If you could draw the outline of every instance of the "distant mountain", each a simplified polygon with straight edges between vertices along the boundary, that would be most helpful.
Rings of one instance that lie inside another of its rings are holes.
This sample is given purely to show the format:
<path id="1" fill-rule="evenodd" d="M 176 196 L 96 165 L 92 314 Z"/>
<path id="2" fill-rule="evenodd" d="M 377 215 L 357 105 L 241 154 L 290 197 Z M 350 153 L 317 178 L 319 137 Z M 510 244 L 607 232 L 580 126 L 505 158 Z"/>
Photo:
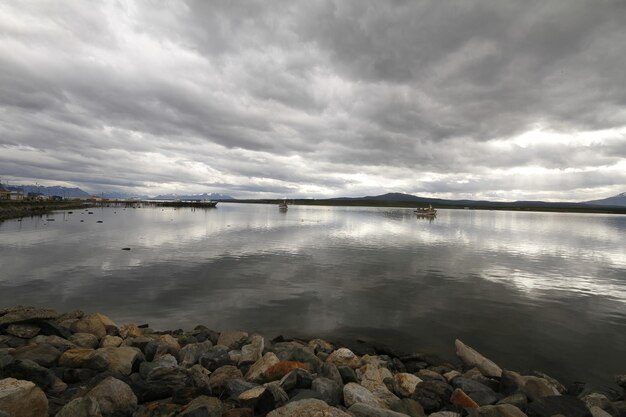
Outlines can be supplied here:
<path id="1" fill-rule="evenodd" d="M 64 187 L 60 186 L 46 186 L 28 185 L 23 186 L 8 186 L 8 189 L 14 191 L 23 190 L 25 196 L 29 193 L 40 193 L 45 196 L 60 196 L 66 198 L 86 197 L 90 196 L 90 194 L 77 187 L 73 188 Z"/>
<path id="2" fill-rule="evenodd" d="M 97 195 L 101 195 L 103 198 L 114 199 L 126 200 L 131 199 L 138 199 L 142 200 L 149 199 L 150 197 L 146 195 L 142 195 L 126 193 L 118 192 L 104 192 L 100 194 L 95 194 Z"/>
<path id="3" fill-rule="evenodd" d="M 616 206 L 621 206 L 626 207 L 626 192 L 608 198 L 596 200 L 589 201 L 585 203 L 597 205 Z"/>
<path id="4" fill-rule="evenodd" d="M 231 196 L 219 193 L 212 193 L 208 194 L 204 193 L 202 194 L 192 194 L 188 195 L 172 194 L 165 194 L 154 197 L 151 199 L 158 200 L 235 200 Z"/>

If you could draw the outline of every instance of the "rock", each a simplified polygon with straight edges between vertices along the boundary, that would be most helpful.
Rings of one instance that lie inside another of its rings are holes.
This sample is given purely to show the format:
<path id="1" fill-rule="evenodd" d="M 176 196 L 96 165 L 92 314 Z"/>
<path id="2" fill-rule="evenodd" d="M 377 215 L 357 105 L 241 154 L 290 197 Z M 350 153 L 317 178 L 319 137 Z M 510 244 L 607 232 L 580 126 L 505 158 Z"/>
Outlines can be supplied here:
<path id="1" fill-rule="evenodd" d="M 121 337 L 117 336 L 105 335 L 101 340 L 99 346 L 99 347 L 103 348 L 104 347 L 118 347 L 122 345 L 123 340 Z"/>
<path id="2" fill-rule="evenodd" d="M 612 417 L 612 415 L 606 411 L 596 406 L 591 406 L 593 407 L 589 407 L 589 411 L 590 411 L 593 417 Z"/>
<path id="3" fill-rule="evenodd" d="M 349 382 L 359 383 L 359 380 L 357 375 L 354 369 L 346 366 L 338 366 L 337 368 L 341 376 L 342 380 L 344 384 L 351 383 Z"/>
<path id="4" fill-rule="evenodd" d="M 238 400 L 241 394 L 245 392 L 258 387 L 256 384 L 246 381 L 242 378 L 236 378 L 234 379 L 229 379 L 226 383 L 225 394 L 229 399 L 234 400 Z"/>
<path id="5" fill-rule="evenodd" d="M 457 356 L 467 365 L 473 367 L 477 367 L 485 376 L 494 377 L 500 377 L 502 373 L 502 369 L 493 362 L 486 358 L 476 351 L 459 340 L 455 341 L 456 352 Z"/>
<path id="6" fill-rule="evenodd" d="M 164 403 L 156 402 L 152 402 L 138 408 L 136 412 L 133 415 L 133 417 L 177 417 L 180 413 L 181 406 L 177 404 Z"/>
<path id="7" fill-rule="evenodd" d="M 272 352 L 267 352 L 265 355 L 251 366 L 245 376 L 245 380 L 259 382 L 261 380 L 268 369 L 280 362 L 277 356 Z"/>
<path id="8" fill-rule="evenodd" d="M 76 321 L 70 326 L 70 330 L 74 333 L 88 333 L 94 335 L 99 339 L 105 336 L 107 333 L 106 329 L 102 322 L 98 316 L 94 314 L 90 314 Z"/>
<path id="9" fill-rule="evenodd" d="M 433 380 L 437 380 L 445 382 L 447 382 L 447 379 L 442 375 L 438 373 L 428 369 L 420 369 L 416 374 L 420 379 L 424 381 Z"/>
<path id="10" fill-rule="evenodd" d="M 219 333 L 202 325 L 198 325 L 193 330 L 192 334 L 197 340 L 197 342 L 202 342 L 208 340 L 210 340 L 214 345 L 218 344 Z"/>
<path id="11" fill-rule="evenodd" d="M 6 412 L 12 417 L 42 417 L 48 415 L 48 401 L 43 391 L 33 383 L 29 381 L 19 380 L 12 378 L 0 379 L 0 409 Z"/>
<path id="12" fill-rule="evenodd" d="M 255 362 L 260 359 L 261 359 L 264 347 L 265 346 L 263 337 L 258 335 L 254 335 L 249 339 L 249 343 L 241 347 L 241 357 L 240 362 Z"/>
<path id="13" fill-rule="evenodd" d="M 44 309 L 26 306 L 17 306 L 5 310 L 5 314 L 0 317 L 0 325 L 4 325 L 29 321 L 47 319 L 54 319 L 60 316 L 55 310 L 49 309 Z"/>
<path id="14" fill-rule="evenodd" d="M 487 405 L 494 404 L 498 399 L 496 393 L 488 387 L 480 383 L 473 380 L 462 377 L 457 377 L 451 381 L 451 385 L 455 388 L 460 389 L 479 405 Z"/>
<path id="15" fill-rule="evenodd" d="M 348 410 L 353 416 L 358 417 L 406 417 L 405 414 L 386 409 L 381 408 L 362 403 L 357 403 L 348 408 Z"/>
<path id="16" fill-rule="evenodd" d="M 232 409 L 227 411 L 222 414 L 222 417 L 253 417 L 254 415 L 254 410 L 250 408 L 235 408 L 237 409 Z"/>
<path id="17" fill-rule="evenodd" d="M 316 399 L 305 399 L 299 401 L 291 402 L 282 407 L 281 407 L 270 412 L 266 417 L 345 417 L 351 417 L 350 415 L 336 408 L 332 407 L 320 400 Z"/>
<path id="18" fill-rule="evenodd" d="M 426 417 L 425 413 L 422 406 L 416 401 L 408 398 L 404 398 L 399 400 L 392 404 L 391 410 L 397 412 L 402 413 L 411 417 Z"/>
<path id="19" fill-rule="evenodd" d="M 129 324 L 125 324 L 120 327 L 119 328 L 119 334 L 123 339 L 134 338 L 140 338 L 144 336 L 142 331 L 141 330 L 136 324 L 130 323 Z"/>
<path id="20" fill-rule="evenodd" d="M 130 337 L 124 340 L 123 345 L 124 346 L 128 346 L 137 348 L 141 350 L 142 351 L 144 351 L 147 345 L 152 341 L 153 341 L 153 338 L 149 337 L 141 336 L 143 337 Z"/>
<path id="21" fill-rule="evenodd" d="M 10 377 L 22 380 L 27 380 L 35 383 L 38 387 L 47 392 L 50 393 L 58 394 L 64 391 L 67 387 L 52 371 L 30 360 L 16 360 L 11 363 L 4 366 L 0 371 L 0 377 Z"/>
<path id="22" fill-rule="evenodd" d="M 221 333 L 216 344 L 225 346 L 231 349 L 240 349 L 245 342 L 248 337 L 248 333 L 241 331 L 226 331 Z"/>
<path id="23" fill-rule="evenodd" d="M 354 383 L 349 383 L 344 385 L 343 392 L 344 400 L 344 404 L 349 407 L 357 403 L 362 403 L 376 407 L 380 407 L 381 403 L 377 397 L 371 392 L 366 388 L 358 384 Z"/>
<path id="24" fill-rule="evenodd" d="M 312 389 L 320 394 L 322 400 L 328 404 L 332 406 L 340 404 L 342 399 L 342 387 L 334 381 L 330 379 L 322 377 L 320 377 L 313 380 L 311 387 Z"/>
<path id="25" fill-rule="evenodd" d="M 99 313 L 94 313 L 93 316 L 95 316 L 102 324 L 105 328 L 106 332 L 111 335 L 115 335 L 119 332 L 117 326 L 110 318 L 103 314 Z"/>
<path id="26" fill-rule="evenodd" d="M 330 343 L 322 339 L 311 339 L 307 344 L 307 346 L 311 348 L 315 354 L 317 354 L 321 352 L 330 354 L 331 353 L 335 350 L 335 347 Z"/>
<path id="27" fill-rule="evenodd" d="M 328 363 L 323 363 L 320 370 L 318 374 L 319 375 L 332 380 L 336 382 L 342 389 L 344 384 L 344 383 L 341 375 L 336 365 Z"/>
<path id="28" fill-rule="evenodd" d="M 357 374 L 361 381 L 361 385 L 366 388 L 379 399 L 379 402 L 384 405 L 385 408 L 389 408 L 392 403 L 396 402 L 399 398 L 388 389 L 384 382 L 388 377 L 391 381 L 395 381 L 391 372 L 385 366 L 385 362 L 373 357 L 363 356 L 362 361 L 366 364 L 357 370 Z"/>
<path id="29" fill-rule="evenodd" d="M 436 412 L 431 414 L 430 413 L 428 417 L 461 417 L 461 414 L 455 412 L 449 411 L 439 411 L 441 412 Z"/>
<path id="30" fill-rule="evenodd" d="M 185 411 L 178 416 L 183 417 L 221 417 L 224 410 L 224 407 L 222 403 L 218 398 L 205 396 L 201 396 L 196 398 L 187 405 Z"/>
<path id="31" fill-rule="evenodd" d="M 228 380 L 233 379 L 244 378 L 240 370 L 234 366 L 230 365 L 225 365 L 215 370 L 209 377 L 210 385 L 212 392 L 220 393 L 224 391 Z"/>
<path id="32" fill-rule="evenodd" d="M 327 363 L 331 363 L 337 366 L 346 366 L 354 369 L 360 367 L 360 359 L 350 350 L 346 348 L 341 348 L 336 350 L 331 353 L 326 360 Z"/>
<path id="33" fill-rule="evenodd" d="M 14 348 L 25 345 L 27 342 L 26 340 L 18 337 L 7 335 L 0 335 L 0 348 Z"/>
<path id="34" fill-rule="evenodd" d="M 305 369 L 299 368 L 293 370 L 286 375 L 280 380 L 279 385 L 282 388 L 286 391 L 290 391 L 294 389 L 308 389 L 312 387 L 313 377 L 310 372 Z"/>
<path id="35" fill-rule="evenodd" d="M 435 412 L 441 409 L 445 404 L 449 403 L 449 400 L 453 391 L 452 387 L 445 382 L 437 380 L 431 380 L 427 381 L 424 381 L 418 384 L 412 396 L 413 399 L 419 402 L 427 413 Z"/>
<path id="36" fill-rule="evenodd" d="M 615 382 L 622 388 L 626 390 L 626 374 L 620 374 L 615 376 Z"/>
<path id="37" fill-rule="evenodd" d="M 61 355 L 61 352 L 53 346 L 45 344 L 33 344 L 19 347 L 12 351 L 11 354 L 15 359 L 30 360 L 44 367 L 53 367 Z"/>
<path id="38" fill-rule="evenodd" d="M 77 346 L 68 340 L 63 338 L 56 335 L 39 335 L 30 340 L 29 344 L 47 344 L 53 346 L 62 352 L 68 349 L 72 348 L 76 348 Z"/>
<path id="39" fill-rule="evenodd" d="M 398 373 L 393 376 L 396 382 L 399 389 L 399 392 L 402 396 L 407 397 L 411 396 L 415 390 L 416 386 L 421 382 L 424 382 L 420 378 L 412 374 L 406 373 Z"/>
<path id="40" fill-rule="evenodd" d="M 450 402 L 454 405 L 460 408 L 467 410 L 474 410 L 479 408 L 479 405 L 460 388 L 456 388 L 451 395 Z"/>
<path id="41" fill-rule="evenodd" d="M 98 402 L 94 398 L 78 397 L 66 404 L 54 417 L 102 417 L 102 416 Z"/>
<path id="42" fill-rule="evenodd" d="M 58 361 L 59 366 L 65 367 L 76 368 L 80 368 L 84 366 L 91 356 L 95 351 L 94 349 L 78 348 L 74 349 L 69 349 L 62 353 Z"/>
<path id="43" fill-rule="evenodd" d="M 99 341 L 97 336 L 91 333 L 80 332 L 78 333 L 74 333 L 69 339 L 73 344 L 80 348 L 89 348 L 96 349 L 99 345 Z"/>
<path id="44" fill-rule="evenodd" d="M 181 348 L 178 353 L 178 359 L 181 366 L 188 367 L 194 364 L 198 363 L 201 356 L 208 352 L 226 351 L 226 348 L 221 347 L 213 349 L 213 344 L 209 341 L 204 341 L 206 342 L 188 344 Z"/>
<path id="45" fill-rule="evenodd" d="M 123 415 L 130 416 L 137 407 L 137 398 L 129 386 L 122 381 L 113 377 L 107 377 L 86 394 L 84 398 L 91 398 L 96 400 L 104 417 Z"/>
<path id="46" fill-rule="evenodd" d="M 40 327 L 30 324 L 11 324 L 6 328 L 6 333 L 18 337 L 26 339 L 34 338 L 40 331 Z"/>
<path id="47" fill-rule="evenodd" d="M 444 378 L 449 382 L 453 380 L 453 379 L 462 375 L 461 373 L 455 370 L 454 370 L 443 374 Z"/>
<path id="48" fill-rule="evenodd" d="M 161 370 L 165 368 L 174 368 L 178 367 L 177 359 L 170 355 L 165 355 L 159 358 L 158 358 L 151 362 L 143 362 L 140 364 L 139 371 L 140 376 L 145 380 L 151 379 L 152 374 L 157 373 Z"/>
<path id="49" fill-rule="evenodd" d="M 74 383 L 87 381 L 91 379 L 96 375 L 97 375 L 97 371 L 91 369 L 81 368 L 64 368 L 62 375 L 62 380 L 67 383 Z"/>
<path id="50" fill-rule="evenodd" d="M 290 392 L 289 402 L 299 401 L 300 400 L 313 398 L 316 399 L 323 400 L 323 399 L 319 392 L 315 391 L 311 389 L 295 389 Z"/>
<path id="51" fill-rule="evenodd" d="M 570 417 L 592 417 L 591 413 L 584 403 L 580 400 L 574 397 L 557 395 L 540 398 L 539 400 L 529 403 L 526 410 L 527 417 L 549 417 L 560 414 Z"/>
<path id="52" fill-rule="evenodd" d="M 139 349 L 125 346 L 115 348 L 115 347 L 100 348 L 94 351 L 87 360 L 86 367 L 99 371 L 103 371 L 107 370 L 114 373 L 118 373 L 124 375 L 130 375 L 132 372 L 134 367 L 143 361 L 143 355 Z"/>
<path id="53" fill-rule="evenodd" d="M 257 412 L 262 415 L 270 411 L 282 406 L 290 399 L 283 389 L 279 387 L 277 383 L 269 383 L 265 385 L 266 389 L 262 392 L 258 399 L 255 407 Z"/>
<path id="54" fill-rule="evenodd" d="M 200 365 L 196 364 L 187 370 L 188 375 L 191 380 L 191 382 L 196 389 L 206 392 L 207 394 L 211 392 L 210 389 L 210 374 L 212 373 Z"/>
<path id="55" fill-rule="evenodd" d="M 307 365 L 301 362 L 291 361 L 280 361 L 267 369 L 264 375 L 265 381 L 274 381 L 282 379 L 286 375 L 293 370 L 299 368 L 308 369 Z"/>
<path id="56" fill-rule="evenodd" d="M 199 359 L 199 363 L 208 370 L 213 371 L 222 366 L 229 365 L 233 365 L 230 355 L 225 346 L 218 345 L 213 347 L 212 347 L 206 352 L 201 355 Z M 209 340 L 203 343 L 211 343 Z"/>
<path id="57" fill-rule="evenodd" d="M 531 376 L 524 377 L 525 381 L 523 391 L 531 401 L 535 401 L 539 399 L 547 396 L 560 395 L 556 388 L 552 385 L 546 380 L 542 378 Z"/>
<path id="58" fill-rule="evenodd" d="M 258 402 L 260 397 L 263 395 L 267 388 L 264 386 L 255 386 L 244 391 L 240 393 L 237 398 L 240 403 L 246 407 L 255 408 Z"/>
<path id="59" fill-rule="evenodd" d="M 158 336 L 158 340 L 167 344 L 175 350 L 178 351 L 182 348 L 181 347 L 177 340 L 174 337 L 169 334 L 163 334 Z"/>
<path id="60" fill-rule="evenodd" d="M 483 406 L 477 409 L 473 412 L 472 417 L 527 417 L 527 415 L 515 406 L 508 404 L 504 404 L 500 405 L 491 405 Z"/>
<path id="61" fill-rule="evenodd" d="M 506 397 L 497 402 L 497 404 L 509 404 L 521 409 L 525 409 L 528 402 L 526 395 L 523 392 L 519 391 Z"/>

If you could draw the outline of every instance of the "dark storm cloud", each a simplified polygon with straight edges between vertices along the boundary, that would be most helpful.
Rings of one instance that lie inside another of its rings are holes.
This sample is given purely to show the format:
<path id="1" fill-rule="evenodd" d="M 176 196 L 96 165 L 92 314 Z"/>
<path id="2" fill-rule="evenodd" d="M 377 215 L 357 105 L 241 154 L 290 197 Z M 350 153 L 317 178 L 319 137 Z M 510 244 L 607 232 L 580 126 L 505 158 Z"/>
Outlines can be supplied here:
<path id="1" fill-rule="evenodd" d="M 0 5 L 0 158 L 2 179 L 23 182 L 52 180 L 77 184 L 95 191 L 105 187 L 155 194 L 176 191 L 222 191 L 245 197 L 268 195 L 329 196 L 400 191 L 452 197 L 456 194 L 504 198 L 544 196 L 548 193 L 555 198 L 582 199 L 623 191 L 626 148 L 626 76 L 623 71 L 626 58 L 626 3 L 619 1 L 416 1 L 318 1 L 306 2 L 229 1 L 60 3 L 56 2 L 10 2 Z"/>

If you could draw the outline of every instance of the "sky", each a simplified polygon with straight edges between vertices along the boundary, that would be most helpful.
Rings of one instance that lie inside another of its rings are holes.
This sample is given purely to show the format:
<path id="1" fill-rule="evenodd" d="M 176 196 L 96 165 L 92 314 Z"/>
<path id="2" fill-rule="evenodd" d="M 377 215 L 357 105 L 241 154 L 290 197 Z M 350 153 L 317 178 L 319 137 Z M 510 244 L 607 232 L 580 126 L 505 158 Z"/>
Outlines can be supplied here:
<path id="1" fill-rule="evenodd" d="M 0 179 L 3 183 L 77 186 L 89 192 L 113 191 L 143 194 L 220 192 L 241 198 L 281 198 L 359 196 L 398 192 L 441 198 L 584 201 L 626 192 L 626 0 L 493 0 L 195 1 L 6 1 L 0 2 Z"/>

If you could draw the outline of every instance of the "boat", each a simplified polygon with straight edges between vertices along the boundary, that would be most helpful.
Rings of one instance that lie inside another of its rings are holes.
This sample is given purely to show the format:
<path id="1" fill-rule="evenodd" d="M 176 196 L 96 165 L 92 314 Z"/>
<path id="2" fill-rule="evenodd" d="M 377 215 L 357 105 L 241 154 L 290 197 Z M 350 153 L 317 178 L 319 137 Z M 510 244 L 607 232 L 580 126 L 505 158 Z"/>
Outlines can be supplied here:
<path id="1" fill-rule="evenodd" d="M 288 206 L 285 199 L 283 202 L 279 204 L 279 210 L 284 211 L 286 211 L 288 208 Z"/>
<path id="2" fill-rule="evenodd" d="M 437 214 L 437 210 L 432 207 L 432 205 L 428 205 L 430 206 L 426 208 L 416 208 L 414 211 L 415 214 L 419 216 L 436 216 Z"/>

